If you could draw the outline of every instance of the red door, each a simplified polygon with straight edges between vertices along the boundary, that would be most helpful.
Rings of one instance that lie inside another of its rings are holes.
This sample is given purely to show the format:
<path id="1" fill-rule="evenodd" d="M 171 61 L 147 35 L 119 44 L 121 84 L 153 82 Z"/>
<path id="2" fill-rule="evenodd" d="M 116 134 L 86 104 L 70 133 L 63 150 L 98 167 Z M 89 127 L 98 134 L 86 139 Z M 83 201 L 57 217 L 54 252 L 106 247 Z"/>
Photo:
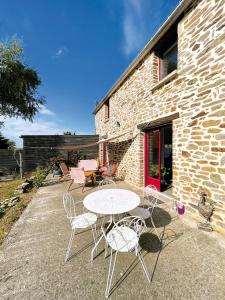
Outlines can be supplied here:
<path id="1" fill-rule="evenodd" d="M 161 130 L 157 129 L 155 130 L 151 130 L 145 133 L 145 186 L 150 184 L 156 187 L 159 192 L 161 188 L 161 183 L 160 185 L 161 179 L 161 166 L 160 155 L 161 151 L 160 138 L 160 131 Z"/>
<path id="2" fill-rule="evenodd" d="M 103 166 L 105 166 L 106 168 L 107 164 L 107 152 L 106 143 L 103 143 Z"/>

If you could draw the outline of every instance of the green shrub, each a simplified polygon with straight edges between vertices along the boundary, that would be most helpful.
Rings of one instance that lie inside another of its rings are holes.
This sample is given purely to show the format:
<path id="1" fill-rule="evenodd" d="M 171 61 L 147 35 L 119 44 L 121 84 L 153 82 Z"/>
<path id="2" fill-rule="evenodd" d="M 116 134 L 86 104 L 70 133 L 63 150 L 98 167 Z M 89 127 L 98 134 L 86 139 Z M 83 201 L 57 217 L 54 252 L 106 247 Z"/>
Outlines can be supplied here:
<path id="1" fill-rule="evenodd" d="M 39 187 L 43 184 L 42 183 L 48 174 L 49 172 L 49 168 L 43 169 L 39 168 L 38 167 L 36 171 L 33 175 L 36 177 L 33 180 L 33 186 L 38 188 Z"/>

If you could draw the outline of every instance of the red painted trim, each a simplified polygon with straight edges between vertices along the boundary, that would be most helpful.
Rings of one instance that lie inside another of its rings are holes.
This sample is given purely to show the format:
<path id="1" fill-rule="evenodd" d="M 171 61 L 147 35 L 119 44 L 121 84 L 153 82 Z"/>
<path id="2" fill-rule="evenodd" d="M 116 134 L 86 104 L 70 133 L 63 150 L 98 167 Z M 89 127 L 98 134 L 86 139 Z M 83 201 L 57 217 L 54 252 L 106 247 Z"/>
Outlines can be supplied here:
<path id="1" fill-rule="evenodd" d="M 148 167 L 149 153 L 149 142 L 148 144 L 149 138 L 149 132 L 145 132 L 145 151 L 144 149 L 145 156 L 145 160 L 144 164 L 145 168 L 144 172 L 145 176 L 145 186 L 147 186 L 149 184 L 154 185 L 157 189 L 159 192 L 161 188 L 161 149 L 161 133 L 159 129 L 158 131 L 158 171 L 159 177 L 156 179 L 149 176 L 148 173 L 149 165 Z"/>
<path id="2" fill-rule="evenodd" d="M 159 179 L 158 177 L 159 181 L 159 190 L 160 190 L 161 174 L 161 129 L 159 129 L 158 132 L 158 169 Z"/>
<path id="3" fill-rule="evenodd" d="M 144 170 L 145 180 L 144 185 L 146 186 L 148 185 L 147 181 L 148 171 L 148 134 L 149 133 L 145 132 L 145 136 L 144 143 L 145 141 L 144 148 L 145 159 L 144 162 Z"/>
<path id="4" fill-rule="evenodd" d="M 106 147 L 106 143 L 103 143 L 103 166 L 107 166 L 106 155 L 107 154 L 106 151 L 107 151 Z"/>

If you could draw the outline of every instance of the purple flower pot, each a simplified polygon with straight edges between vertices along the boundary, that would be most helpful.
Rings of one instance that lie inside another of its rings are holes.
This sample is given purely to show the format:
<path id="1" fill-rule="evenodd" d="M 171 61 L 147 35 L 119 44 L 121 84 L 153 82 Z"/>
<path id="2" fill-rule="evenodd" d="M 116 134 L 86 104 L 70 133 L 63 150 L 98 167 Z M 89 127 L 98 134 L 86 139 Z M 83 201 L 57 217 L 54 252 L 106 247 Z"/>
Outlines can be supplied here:
<path id="1" fill-rule="evenodd" d="M 179 215 L 183 215 L 185 211 L 185 207 L 183 203 L 179 202 L 177 202 L 177 211 Z"/>

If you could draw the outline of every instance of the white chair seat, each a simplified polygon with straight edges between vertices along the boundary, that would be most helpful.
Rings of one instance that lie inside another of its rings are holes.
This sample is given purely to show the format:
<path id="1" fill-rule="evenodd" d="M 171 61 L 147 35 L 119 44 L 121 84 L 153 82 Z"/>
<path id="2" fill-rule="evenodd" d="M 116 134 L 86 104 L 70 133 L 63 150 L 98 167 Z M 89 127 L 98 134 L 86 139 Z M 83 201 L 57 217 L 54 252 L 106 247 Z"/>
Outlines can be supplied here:
<path id="1" fill-rule="evenodd" d="M 143 218 L 145 220 L 149 218 L 150 218 L 151 215 L 148 209 L 142 207 L 138 207 L 129 212 L 129 214 L 133 216 L 137 216 Z"/>
<path id="2" fill-rule="evenodd" d="M 86 213 L 79 215 L 73 218 L 71 224 L 73 229 L 76 228 L 86 228 L 96 223 L 97 219 L 97 216 L 95 214 L 91 213 Z"/>
<path id="3" fill-rule="evenodd" d="M 128 227 L 120 227 L 112 229 L 108 234 L 107 233 L 106 239 L 111 248 L 117 251 L 122 252 L 126 252 L 130 251 L 136 247 L 138 243 L 138 237 L 136 232 L 130 228 Z"/>

